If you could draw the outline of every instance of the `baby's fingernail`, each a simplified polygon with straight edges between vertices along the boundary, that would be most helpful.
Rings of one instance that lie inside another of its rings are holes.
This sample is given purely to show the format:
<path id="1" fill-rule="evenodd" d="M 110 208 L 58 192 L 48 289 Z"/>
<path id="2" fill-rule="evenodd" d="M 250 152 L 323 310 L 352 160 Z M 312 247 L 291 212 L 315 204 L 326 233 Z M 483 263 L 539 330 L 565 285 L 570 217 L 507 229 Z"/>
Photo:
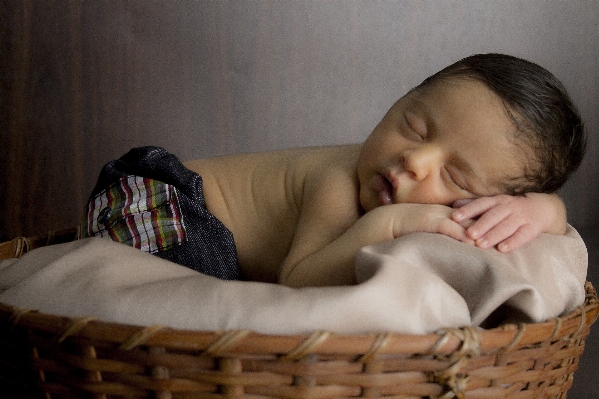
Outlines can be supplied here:
<path id="1" fill-rule="evenodd" d="M 481 239 L 476 241 L 477 246 L 484 249 L 488 247 L 488 241 L 485 239 Z"/>
<path id="2" fill-rule="evenodd" d="M 471 238 L 475 240 L 479 237 L 480 234 L 478 230 L 476 229 L 468 229 L 468 233 Z"/>
<path id="3" fill-rule="evenodd" d="M 509 245 L 505 243 L 502 243 L 498 245 L 498 250 L 501 252 L 508 252 L 509 250 Z"/>
<path id="4" fill-rule="evenodd" d="M 453 214 L 454 220 L 459 221 L 461 221 L 464 217 L 463 213 L 462 213 L 458 211 Z"/>

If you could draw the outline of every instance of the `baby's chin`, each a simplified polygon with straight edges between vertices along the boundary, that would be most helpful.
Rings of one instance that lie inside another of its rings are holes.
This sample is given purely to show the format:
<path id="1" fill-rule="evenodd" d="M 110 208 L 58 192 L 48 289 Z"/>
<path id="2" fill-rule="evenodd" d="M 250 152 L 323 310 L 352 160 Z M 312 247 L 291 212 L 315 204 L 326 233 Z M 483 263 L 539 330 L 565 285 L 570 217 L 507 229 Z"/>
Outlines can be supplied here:
<path id="1" fill-rule="evenodd" d="M 377 208 L 379 208 L 387 205 L 391 205 L 393 203 L 387 204 L 380 203 L 380 201 L 375 201 L 377 200 L 373 199 L 369 201 L 360 201 L 360 207 L 363 214 L 367 213 Z"/>
<path id="2" fill-rule="evenodd" d="M 362 198 L 365 196 L 360 194 L 359 203 L 362 213 L 367 213 L 382 205 L 375 203 L 374 199 L 368 198 Z"/>

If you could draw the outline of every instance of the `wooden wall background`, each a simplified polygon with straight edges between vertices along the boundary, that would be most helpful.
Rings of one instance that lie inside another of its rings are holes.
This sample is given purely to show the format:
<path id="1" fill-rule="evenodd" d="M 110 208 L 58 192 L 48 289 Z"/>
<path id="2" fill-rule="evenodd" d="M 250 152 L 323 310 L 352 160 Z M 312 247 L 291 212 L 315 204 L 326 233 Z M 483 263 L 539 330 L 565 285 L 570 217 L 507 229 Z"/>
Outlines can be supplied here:
<path id="1" fill-rule="evenodd" d="M 75 226 L 101 166 L 136 146 L 152 144 L 163 146 L 184 160 L 230 153 L 277 149 L 286 147 L 354 142 L 363 140 L 394 101 L 431 73 L 460 58 L 478 52 L 505 52 L 530 59 L 548 68 L 566 84 L 586 120 L 590 136 L 588 158 L 562 194 L 567 203 L 571 222 L 578 227 L 598 227 L 599 165 L 599 2 L 591 0 L 569 1 L 389 1 L 369 2 L 339 1 L 130 1 L 4 0 L 0 5 L 1 84 L 0 111 L 0 239 Z"/>

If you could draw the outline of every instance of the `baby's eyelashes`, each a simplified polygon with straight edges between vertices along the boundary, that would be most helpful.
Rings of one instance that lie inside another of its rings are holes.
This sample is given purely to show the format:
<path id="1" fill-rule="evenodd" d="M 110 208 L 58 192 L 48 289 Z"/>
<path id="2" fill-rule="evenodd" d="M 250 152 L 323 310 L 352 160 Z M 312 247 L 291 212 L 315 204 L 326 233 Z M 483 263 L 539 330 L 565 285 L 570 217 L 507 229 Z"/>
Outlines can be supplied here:
<path id="1" fill-rule="evenodd" d="M 424 141 L 426 138 L 426 125 L 423 120 L 419 118 L 414 114 L 408 111 L 404 115 L 404 119 L 406 125 L 410 131 L 410 136 L 418 141 Z"/>
<path id="2" fill-rule="evenodd" d="M 442 172 L 446 177 L 446 178 L 451 184 L 452 185 L 459 189 L 464 191 L 468 191 L 466 183 L 465 183 L 463 178 L 452 168 L 450 166 L 446 166 L 443 170 Z"/>

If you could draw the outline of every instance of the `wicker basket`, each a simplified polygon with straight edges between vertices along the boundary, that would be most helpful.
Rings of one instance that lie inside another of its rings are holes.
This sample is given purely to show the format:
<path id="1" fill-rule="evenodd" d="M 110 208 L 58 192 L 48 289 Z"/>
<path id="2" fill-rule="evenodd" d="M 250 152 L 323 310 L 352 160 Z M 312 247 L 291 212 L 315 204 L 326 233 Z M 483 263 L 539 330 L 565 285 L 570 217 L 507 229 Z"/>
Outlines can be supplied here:
<path id="1" fill-rule="evenodd" d="M 332 398 L 355 397 L 432 398 L 565 398 L 584 348 L 585 339 L 599 312 L 597 293 L 588 282 L 586 302 L 570 314 L 542 323 L 510 325 L 483 331 L 472 327 L 449 329 L 426 335 L 391 334 L 341 335 L 319 331 L 309 335 L 273 336 L 241 330 L 211 332 L 178 330 L 160 326 L 143 327 L 103 322 L 89 318 L 68 318 L 0 304 L 0 395 L 18 391 L 18 397 L 71 398 L 155 397 L 160 398 Z M 14 240 L 0 245 L 0 258 L 17 257 L 31 248 L 76 239 L 76 232 L 72 230 L 42 237 Z"/>

